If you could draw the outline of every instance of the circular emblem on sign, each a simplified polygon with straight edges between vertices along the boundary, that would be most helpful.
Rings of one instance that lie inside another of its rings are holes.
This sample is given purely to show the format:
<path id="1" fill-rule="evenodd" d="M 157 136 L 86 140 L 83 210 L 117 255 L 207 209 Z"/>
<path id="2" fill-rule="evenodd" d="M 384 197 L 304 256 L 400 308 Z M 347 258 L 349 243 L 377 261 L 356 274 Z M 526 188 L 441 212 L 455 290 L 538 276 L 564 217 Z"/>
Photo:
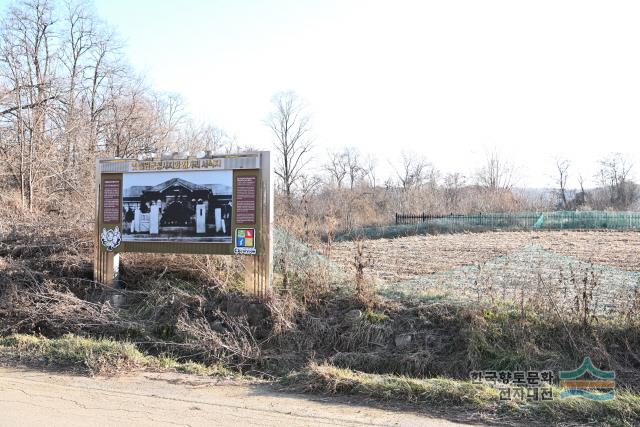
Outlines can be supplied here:
<path id="1" fill-rule="evenodd" d="M 101 244 L 107 251 L 111 251 L 115 248 L 119 246 L 121 242 L 121 234 L 117 225 L 113 229 L 109 229 L 103 228 L 101 235 Z"/>

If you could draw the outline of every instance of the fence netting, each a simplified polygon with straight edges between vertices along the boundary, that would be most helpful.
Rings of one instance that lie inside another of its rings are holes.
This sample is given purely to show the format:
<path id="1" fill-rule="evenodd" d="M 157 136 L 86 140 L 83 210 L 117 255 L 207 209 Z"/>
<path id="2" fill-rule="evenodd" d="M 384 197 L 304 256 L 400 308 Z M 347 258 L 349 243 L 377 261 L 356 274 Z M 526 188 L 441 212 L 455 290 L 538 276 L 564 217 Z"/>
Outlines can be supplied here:
<path id="1" fill-rule="evenodd" d="M 396 220 L 399 224 L 385 226 L 367 227 L 342 233 L 335 237 L 337 241 L 359 238 L 375 239 L 382 238 L 392 238 L 420 234 L 452 233 L 470 231 L 509 230 L 595 230 L 599 229 L 608 230 L 640 230 L 640 212 L 586 211 L 555 211 L 550 212 L 490 213 L 481 213 L 469 215 L 445 215 L 441 216 L 425 215 L 396 215 Z"/>

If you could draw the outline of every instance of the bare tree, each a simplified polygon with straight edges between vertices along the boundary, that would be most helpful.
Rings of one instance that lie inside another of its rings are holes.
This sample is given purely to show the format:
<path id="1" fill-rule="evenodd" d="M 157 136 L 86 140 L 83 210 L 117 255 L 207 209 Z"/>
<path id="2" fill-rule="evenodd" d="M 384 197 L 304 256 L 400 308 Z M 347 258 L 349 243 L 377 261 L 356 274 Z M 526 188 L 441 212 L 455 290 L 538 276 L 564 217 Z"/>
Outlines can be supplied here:
<path id="1" fill-rule="evenodd" d="M 587 194 L 584 187 L 584 179 L 582 175 L 583 174 L 579 174 L 577 179 L 578 179 L 579 186 L 580 188 L 580 192 L 576 194 L 575 201 L 575 205 L 578 206 L 582 206 L 587 204 Z"/>
<path id="2" fill-rule="evenodd" d="M 150 96 L 151 102 L 151 106 L 156 124 L 156 145 L 160 148 L 169 147 L 172 145 L 180 144 L 181 132 L 181 128 L 187 123 L 187 119 L 185 111 L 184 101 L 180 95 L 173 93 L 161 94 L 155 93 Z"/>
<path id="3" fill-rule="evenodd" d="M 339 151 L 329 152 L 328 161 L 324 166 L 325 169 L 336 183 L 339 189 L 342 187 L 342 183 L 345 178 L 349 178 L 350 189 L 352 190 L 359 179 L 365 175 L 365 170 L 360 161 L 360 154 L 356 147 L 346 147 Z"/>
<path id="4" fill-rule="evenodd" d="M 114 81 L 121 80 L 131 73 L 129 68 L 119 60 L 121 45 L 115 41 L 115 34 L 106 31 L 98 35 L 94 49 L 92 49 L 85 80 L 88 87 L 86 94 L 89 113 L 89 139 L 93 148 L 98 149 L 100 144 L 101 122 L 109 104 L 112 86 Z"/>
<path id="5" fill-rule="evenodd" d="M 353 190 L 355 185 L 360 177 L 362 177 L 364 173 L 364 169 L 360 162 L 360 154 L 357 148 L 353 147 L 346 147 L 344 150 L 344 154 L 347 172 L 349 179 L 350 185 L 350 189 Z"/>
<path id="6" fill-rule="evenodd" d="M 188 140 L 186 130 L 192 122 L 185 114 L 182 100 L 178 96 L 155 92 L 145 85 L 143 78 L 134 73 L 122 58 L 116 36 L 97 18 L 89 1 L 81 0 L 27 0 L 13 3 L 7 8 L 0 24 L 0 184 L 5 194 L 7 189 L 20 194 L 17 205 L 30 210 L 49 209 L 55 204 L 85 202 L 92 197 L 90 191 L 80 191 L 93 176 L 96 156 L 135 156 L 142 153 L 156 152 L 169 147 L 182 148 Z M 232 146 L 233 139 L 216 128 L 203 125 L 197 135 L 203 146 L 213 151 L 223 144 Z"/>
<path id="7" fill-rule="evenodd" d="M 331 180 L 334 181 L 338 188 L 342 188 L 343 181 L 347 174 L 347 167 L 344 155 L 344 153 L 340 151 L 329 151 L 328 154 L 328 159 L 323 167 L 329 175 Z"/>
<path id="8" fill-rule="evenodd" d="M 501 157 L 496 150 L 494 150 L 487 153 L 485 163 L 478 171 L 476 175 L 477 181 L 479 185 L 493 191 L 504 190 L 509 190 L 513 187 L 514 173 L 514 167 L 512 164 Z"/>
<path id="9" fill-rule="evenodd" d="M 374 154 L 369 154 L 365 157 L 363 166 L 364 170 L 364 174 L 368 181 L 369 186 L 375 189 L 377 184 L 376 180 L 377 176 L 376 172 L 378 161 Z"/>
<path id="10" fill-rule="evenodd" d="M 393 166 L 402 187 L 405 191 L 423 185 L 431 174 L 431 166 L 424 158 L 424 157 L 412 152 L 405 152 L 404 150 L 401 154 L 401 163 L 397 166 Z"/>
<path id="11" fill-rule="evenodd" d="M 557 177 L 558 193 L 563 209 L 568 209 L 568 202 L 566 194 L 567 188 L 568 171 L 570 164 L 569 160 L 565 159 L 556 159 Z"/>
<path id="12" fill-rule="evenodd" d="M 283 188 L 288 200 L 290 199 L 293 187 L 300 179 L 303 172 L 309 161 L 309 154 L 312 147 L 312 142 L 310 138 L 310 119 L 300 98 L 293 92 L 283 92 L 275 95 L 272 100 L 275 109 L 270 115 L 266 122 L 276 137 L 275 147 L 278 157 L 276 164 L 275 173 L 282 181 Z"/>
<path id="13" fill-rule="evenodd" d="M 218 127 L 208 123 L 198 124 L 192 121 L 187 121 L 186 125 L 180 130 L 182 134 L 179 138 L 179 146 L 171 147 L 177 150 L 182 150 L 194 152 L 201 151 L 209 151 L 215 154 L 220 154 L 229 153 L 240 150 L 235 137 L 231 136 L 224 130 Z"/>
<path id="14" fill-rule="evenodd" d="M 21 194 L 22 205 L 33 211 L 40 183 L 51 173 L 56 174 L 55 169 L 46 170 L 50 159 L 55 157 L 52 152 L 56 148 L 46 131 L 52 114 L 51 103 L 58 98 L 52 73 L 56 69 L 57 51 L 51 40 L 54 38 L 52 10 L 51 5 L 45 0 L 35 0 L 25 3 L 20 7 L 14 6 L 9 9 L 8 16 L 2 24 L 1 67 L 0 76 L 13 93 L 13 104 L 1 110 L 0 115 L 9 117 L 16 131 L 15 135 L 17 142 L 14 153 L 18 158 L 13 169 L 18 180 Z M 10 147 L 2 147 L 6 150 Z"/>
<path id="15" fill-rule="evenodd" d="M 447 210 L 451 213 L 455 210 L 457 210 L 460 202 L 461 194 L 463 188 L 465 184 L 465 177 L 461 174 L 456 172 L 447 174 L 444 179 L 444 193 Z"/>
<path id="16" fill-rule="evenodd" d="M 619 209 L 628 209 L 638 200 L 639 194 L 638 187 L 631 179 L 630 172 L 633 167 L 633 163 L 629 161 L 620 153 L 614 153 L 600 161 L 600 169 L 596 177 L 600 182 L 603 189 L 607 192 L 610 206 Z"/>

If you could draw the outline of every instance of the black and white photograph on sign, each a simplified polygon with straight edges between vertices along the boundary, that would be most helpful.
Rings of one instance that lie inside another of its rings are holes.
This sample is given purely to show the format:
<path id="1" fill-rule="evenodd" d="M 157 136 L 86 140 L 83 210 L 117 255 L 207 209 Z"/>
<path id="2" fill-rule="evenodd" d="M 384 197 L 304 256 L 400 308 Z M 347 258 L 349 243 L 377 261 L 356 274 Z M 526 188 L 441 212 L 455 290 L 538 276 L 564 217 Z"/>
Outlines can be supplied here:
<path id="1" fill-rule="evenodd" d="M 123 173 L 123 241 L 153 241 L 212 242 L 231 243 L 232 185 L 232 171 L 208 171 L 153 172 Z"/>

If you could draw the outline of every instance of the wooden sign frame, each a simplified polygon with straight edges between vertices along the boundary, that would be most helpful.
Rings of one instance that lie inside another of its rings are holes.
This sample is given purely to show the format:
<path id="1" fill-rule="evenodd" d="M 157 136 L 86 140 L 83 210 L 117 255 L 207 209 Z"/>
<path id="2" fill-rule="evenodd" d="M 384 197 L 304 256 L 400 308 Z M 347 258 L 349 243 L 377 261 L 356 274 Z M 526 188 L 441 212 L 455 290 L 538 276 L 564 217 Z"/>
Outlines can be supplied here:
<path id="1" fill-rule="evenodd" d="M 246 267 L 245 282 L 248 291 L 263 296 L 271 285 L 273 265 L 272 229 L 273 225 L 273 172 L 270 151 L 248 153 L 181 158 L 177 155 L 163 155 L 160 160 L 154 156 L 142 159 L 98 158 L 96 169 L 96 212 L 94 281 L 111 285 L 118 282 L 119 254 L 125 252 L 180 253 L 242 256 Z"/>

